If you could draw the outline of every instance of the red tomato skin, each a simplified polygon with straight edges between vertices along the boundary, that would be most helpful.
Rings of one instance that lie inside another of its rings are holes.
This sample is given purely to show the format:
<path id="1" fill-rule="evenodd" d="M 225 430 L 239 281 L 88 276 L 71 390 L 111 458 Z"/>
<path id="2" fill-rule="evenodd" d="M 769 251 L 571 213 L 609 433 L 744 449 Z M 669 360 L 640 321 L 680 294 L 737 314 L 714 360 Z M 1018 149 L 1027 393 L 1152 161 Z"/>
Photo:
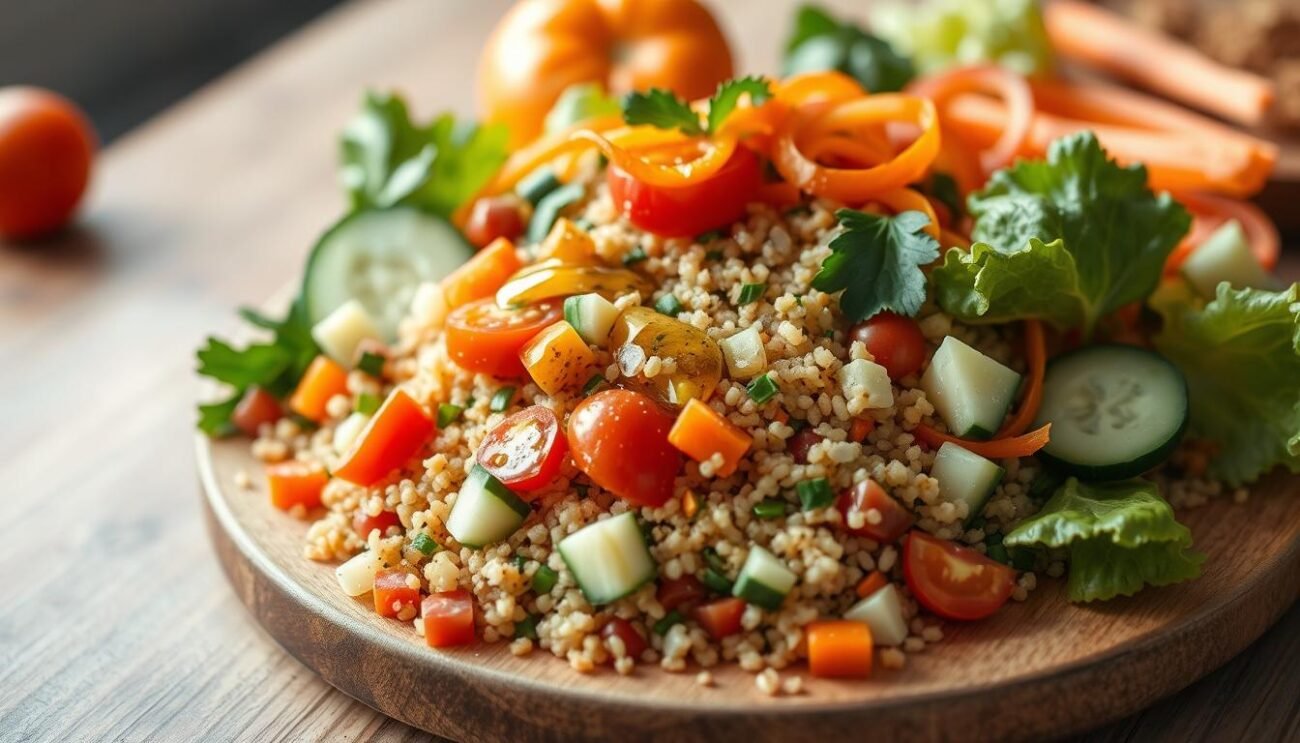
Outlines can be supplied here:
<path id="1" fill-rule="evenodd" d="M 485 247 L 498 238 L 503 238 L 513 241 L 525 231 L 524 204 L 520 198 L 512 193 L 479 199 L 472 207 L 464 229 L 466 239 L 473 245 L 480 248 Z"/>
<path id="2" fill-rule="evenodd" d="M 623 618 L 611 617 L 601 629 L 601 636 L 607 641 L 613 636 L 619 637 L 623 642 L 627 657 L 639 658 L 648 646 L 646 640 L 632 624 Z"/>
<path id="3" fill-rule="evenodd" d="M 490 432 L 478 449 L 476 460 L 495 477 L 517 493 L 524 493 L 542 488 L 554 481 L 569 450 L 568 441 L 555 414 L 551 409 L 541 405 L 534 405 L 513 414 L 502 421 Z M 528 454 L 531 461 L 524 472 L 517 474 L 519 465 L 507 467 L 494 461 L 497 453 L 509 455 L 507 437 L 521 425 L 536 426 L 540 432 L 540 445 Z"/>
<path id="4" fill-rule="evenodd" d="M 484 329 L 475 324 L 475 314 L 495 306 L 495 299 L 489 297 L 457 307 L 447 318 L 445 340 L 449 357 L 464 369 L 506 379 L 524 377 L 527 373 L 519 357 L 520 350 L 542 330 L 563 318 L 561 306 L 555 303 L 541 303 L 529 309 L 538 310 L 536 319 L 515 327 L 495 329 Z"/>
<path id="5" fill-rule="evenodd" d="M 418 588 L 411 588 L 407 583 L 408 572 L 398 569 L 382 569 L 376 574 L 373 591 L 373 595 L 376 613 L 387 618 L 396 618 L 402 609 L 408 606 L 414 607 L 420 601 L 420 592 Z"/>
<path id="6" fill-rule="evenodd" d="M 671 188 L 650 185 L 637 180 L 613 164 L 607 168 L 607 180 L 612 200 L 632 223 L 644 230 L 666 237 L 691 236 L 729 225 L 744 217 L 747 205 L 754 200 L 761 181 L 761 172 L 757 157 L 745 147 L 738 147 L 731 158 L 715 175 L 704 182 L 683 187 Z"/>
<path id="7" fill-rule="evenodd" d="M 741 630 L 742 626 L 741 621 L 747 604 L 741 599 L 735 597 L 722 599 L 697 607 L 693 613 L 695 620 L 716 640 L 720 640 Z"/>
<path id="8" fill-rule="evenodd" d="M 657 599 L 664 609 L 671 611 L 681 606 L 693 604 L 709 595 L 708 589 L 693 575 L 685 574 L 677 579 L 664 578 L 660 580 L 657 592 Z"/>
<path id="9" fill-rule="evenodd" d="M 568 425 L 568 438 L 575 464 L 598 485 L 639 506 L 659 507 L 673 495 L 675 478 L 683 466 L 682 455 L 667 440 L 675 418 L 646 395 L 629 390 L 612 389 L 599 392 L 585 399 L 571 414 Z"/>
<path id="10" fill-rule="evenodd" d="M 97 141 L 89 121 L 73 103 L 51 92 L 29 87 L 14 86 L 0 89 L 0 236 L 16 239 L 32 239 L 51 233 L 66 223 L 78 206 L 88 183 Z"/>
<path id="11" fill-rule="evenodd" d="M 891 380 L 896 381 L 920 370 L 926 355 L 926 341 L 916 322 L 910 318 L 890 312 L 882 312 L 854 326 L 849 331 L 849 341 L 861 341 L 879 364 L 885 368 Z"/>
<path id="12" fill-rule="evenodd" d="M 826 438 L 809 428 L 804 428 L 793 435 L 787 442 L 787 449 L 798 464 L 807 464 L 809 451 L 812 447 Z"/>
<path id="13" fill-rule="evenodd" d="M 340 478 L 359 485 L 368 486 L 378 482 L 406 464 L 437 432 L 436 423 L 410 395 L 400 388 L 396 388 L 376 412 L 360 435 L 345 460 L 333 473 Z"/>
<path id="14" fill-rule="evenodd" d="M 260 387 L 252 386 L 243 395 L 231 416 L 232 423 L 249 437 L 256 437 L 262 425 L 278 421 L 283 415 L 283 410 L 278 400 Z"/>
<path id="15" fill-rule="evenodd" d="M 901 503 L 887 494 L 874 480 L 867 479 L 843 491 L 837 500 L 836 506 L 840 510 L 843 520 L 843 528 L 851 534 L 868 538 L 886 544 L 895 542 L 913 526 L 915 518 Z M 880 512 L 883 518 L 879 524 L 873 524 L 865 520 L 861 528 L 853 529 L 848 526 L 848 516 L 851 511 L 859 511 L 864 514 L 873 508 Z"/>
<path id="16" fill-rule="evenodd" d="M 943 540 L 918 531 L 912 531 L 904 542 L 903 555 L 903 568 L 905 580 L 910 591 L 920 604 L 936 615 L 950 620 L 967 621 L 983 619 L 997 612 L 1006 602 L 1014 590 L 1016 583 L 1016 574 L 1014 570 L 983 555 L 972 549 Z M 988 589 L 984 595 L 956 595 L 947 593 L 927 574 L 925 562 L 930 550 L 941 550 L 947 557 L 976 565 L 991 572 Z"/>
<path id="17" fill-rule="evenodd" d="M 430 647 L 441 648 L 473 644 L 475 640 L 473 596 L 462 588 L 450 591 L 431 594 L 424 599 L 421 606 L 421 614 L 423 618 L 426 642 Z"/>
<path id="18" fill-rule="evenodd" d="M 372 530 L 379 530 L 382 537 L 390 526 L 400 526 L 400 520 L 396 512 L 382 511 L 377 515 L 371 516 L 362 511 L 358 511 L 354 516 L 353 523 L 354 532 L 363 540 L 367 539 Z"/>

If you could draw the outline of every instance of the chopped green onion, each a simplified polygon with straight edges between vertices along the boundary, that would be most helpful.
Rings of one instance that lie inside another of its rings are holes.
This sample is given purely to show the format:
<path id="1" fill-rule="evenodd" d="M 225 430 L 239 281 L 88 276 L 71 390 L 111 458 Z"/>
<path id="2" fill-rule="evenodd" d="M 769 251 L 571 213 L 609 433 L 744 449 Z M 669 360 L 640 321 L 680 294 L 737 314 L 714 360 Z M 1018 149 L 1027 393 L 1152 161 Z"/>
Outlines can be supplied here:
<path id="1" fill-rule="evenodd" d="M 778 499 L 769 499 L 760 502 L 754 505 L 752 511 L 755 517 L 766 520 L 780 518 L 786 515 L 787 509 L 787 505 L 785 501 Z"/>
<path id="2" fill-rule="evenodd" d="M 804 419 L 792 418 L 789 422 L 789 424 L 796 433 L 808 427 L 808 422 Z"/>
<path id="3" fill-rule="evenodd" d="M 573 220 L 574 224 L 583 231 L 590 231 L 595 227 L 594 223 L 587 219 L 581 217 Z"/>
<path id="4" fill-rule="evenodd" d="M 512 562 L 517 569 L 521 572 L 525 569 L 528 559 L 520 553 L 515 553 L 512 558 Z"/>
<path id="5" fill-rule="evenodd" d="M 381 401 L 377 395 L 370 393 L 361 393 L 357 398 L 355 406 L 355 412 L 365 415 L 371 415 L 379 408 Z"/>
<path id="6" fill-rule="evenodd" d="M 516 392 L 516 388 L 512 386 L 508 386 L 498 389 L 492 396 L 489 403 L 489 410 L 492 412 L 504 412 L 509 406 Z"/>
<path id="7" fill-rule="evenodd" d="M 589 395 L 596 391 L 606 380 L 603 374 L 595 374 L 585 383 L 582 389 L 582 394 L 585 396 Z"/>
<path id="8" fill-rule="evenodd" d="M 695 241 L 698 244 L 706 244 L 722 238 L 724 236 L 724 232 L 719 229 L 715 229 L 699 234 L 701 235 L 696 236 Z"/>
<path id="9" fill-rule="evenodd" d="M 765 373 L 754 379 L 747 387 L 749 397 L 757 404 L 763 404 L 777 394 L 779 390 L 776 384 L 769 375 Z"/>
<path id="10" fill-rule="evenodd" d="M 708 567 L 720 573 L 726 573 L 726 563 L 713 547 L 707 547 L 702 551 L 702 555 Z"/>
<path id="11" fill-rule="evenodd" d="M 705 570 L 702 581 L 704 585 L 714 592 L 725 595 L 731 595 L 733 588 L 733 582 L 728 579 L 722 574 L 710 567 Z"/>
<path id="12" fill-rule="evenodd" d="M 1009 565 L 1011 561 L 1007 548 L 1001 543 L 987 546 L 986 556 L 1000 563 Z"/>
<path id="13" fill-rule="evenodd" d="M 377 378 L 382 377 L 385 359 L 382 355 L 368 351 L 364 351 L 357 363 L 355 368 L 373 377 Z"/>
<path id="14" fill-rule="evenodd" d="M 532 590 L 539 596 L 549 594 L 552 589 L 558 581 L 558 573 L 545 564 L 541 564 L 532 577 L 531 586 Z"/>
<path id="15" fill-rule="evenodd" d="M 548 166 L 538 168 L 522 178 L 516 186 L 516 192 L 535 207 L 545 196 L 559 188 L 562 184 L 555 174 L 553 169 Z"/>
<path id="16" fill-rule="evenodd" d="M 443 403 L 438 406 L 437 413 L 437 425 L 439 429 L 444 428 L 459 419 L 463 411 L 462 407 L 448 403 Z"/>
<path id="17" fill-rule="evenodd" d="M 705 257 L 707 260 L 714 261 L 722 260 L 724 257 L 724 250 L 713 249 L 705 252 Z"/>
<path id="18" fill-rule="evenodd" d="M 648 256 L 642 247 L 637 246 L 623 255 L 621 263 L 625 266 L 631 266 L 646 260 Z"/>
<path id="19" fill-rule="evenodd" d="M 464 405 L 466 409 L 474 407 L 476 403 L 476 398 L 471 394 L 467 399 Z"/>
<path id="20" fill-rule="evenodd" d="M 801 503 L 802 510 L 807 511 L 825 507 L 830 505 L 835 501 L 835 496 L 827 479 L 822 477 L 817 479 L 800 481 L 795 487 Z"/>
<path id="21" fill-rule="evenodd" d="M 441 549 L 440 545 L 425 533 L 421 532 L 416 535 L 411 541 L 411 546 L 418 551 L 427 556 L 432 554 Z"/>
<path id="22" fill-rule="evenodd" d="M 515 639 L 527 638 L 536 641 L 538 637 L 536 629 L 538 622 L 538 617 L 530 614 L 515 625 L 514 636 Z"/>
<path id="23" fill-rule="evenodd" d="M 683 306 L 675 295 L 669 293 L 661 297 L 654 305 L 656 310 L 662 314 L 674 317 L 683 310 Z"/>
<path id="24" fill-rule="evenodd" d="M 678 610 L 673 610 L 667 614 L 661 619 L 654 624 L 652 628 L 655 634 L 661 636 L 665 636 L 671 628 L 671 627 L 684 621 L 683 615 Z"/>
<path id="25" fill-rule="evenodd" d="M 744 306 L 753 303 L 762 297 L 766 290 L 767 286 L 765 283 L 746 283 L 741 286 L 737 301 L 737 306 Z"/>

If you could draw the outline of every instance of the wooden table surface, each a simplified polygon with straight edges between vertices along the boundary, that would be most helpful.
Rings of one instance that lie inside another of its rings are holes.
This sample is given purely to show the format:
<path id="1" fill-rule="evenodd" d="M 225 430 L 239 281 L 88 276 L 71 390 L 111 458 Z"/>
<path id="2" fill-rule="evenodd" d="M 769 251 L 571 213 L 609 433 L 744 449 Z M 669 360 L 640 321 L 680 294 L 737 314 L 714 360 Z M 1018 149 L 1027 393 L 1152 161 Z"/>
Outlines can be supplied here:
<path id="1" fill-rule="evenodd" d="M 334 176 L 335 136 L 368 85 L 403 89 L 424 116 L 446 107 L 470 111 L 470 64 L 505 0 L 382 0 L 345 6 L 122 139 L 101 157 L 94 190 L 80 227 L 52 243 L 32 248 L 0 247 L 0 452 L 0 572 L 9 591 L 0 614 L 0 740 L 403 740 L 427 737 L 336 692 L 279 649 L 246 614 L 226 584 L 204 535 L 192 455 L 193 349 L 213 330 L 230 329 L 235 305 L 260 301 L 296 274 L 313 239 L 345 207 Z M 1293 608 L 1275 628 L 1227 667 L 1140 714 L 1095 732 L 1096 739 L 1300 740 L 1300 608 Z M 741 70 L 771 70 L 789 14 L 786 2 L 716 2 L 739 49 Z"/>

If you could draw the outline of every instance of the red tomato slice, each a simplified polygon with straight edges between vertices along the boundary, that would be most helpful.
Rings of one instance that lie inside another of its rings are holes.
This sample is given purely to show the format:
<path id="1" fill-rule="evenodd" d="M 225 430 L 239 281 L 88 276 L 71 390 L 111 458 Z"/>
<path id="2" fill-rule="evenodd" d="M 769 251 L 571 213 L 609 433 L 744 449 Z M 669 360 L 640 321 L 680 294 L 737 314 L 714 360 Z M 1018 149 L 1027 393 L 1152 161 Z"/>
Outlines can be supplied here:
<path id="1" fill-rule="evenodd" d="M 646 640 L 632 624 L 623 618 L 613 617 L 607 621 L 601 630 L 601 636 L 607 640 L 611 637 L 616 636 L 622 640 L 628 657 L 638 658 L 648 646 Z"/>
<path id="2" fill-rule="evenodd" d="M 925 359 L 926 347 L 925 339 L 917 323 L 910 318 L 890 312 L 882 312 L 852 327 L 849 333 L 849 341 L 861 341 L 879 364 L 884 367 L 893 381 L 919 371 Z"/>
<path id="3" fill-rule="evenodd" d="M 793 435 L 787 443 L 787 449 L 796 462 L 802 464 L 808 464 L 808 455 L 811 448 L 826 438 L 809 428 L 804 428 Z"/>
<path id="4" fill-rule="evenodd" d="M 232 423 L 249 437 L 257 437 L 261 425 L 278 421 L 283 415 L 282 407 L 277 399 L 260 387 L 252 386 L 244 393 L 231 416 Z"/>
<path id="5" fill-rule="evenodd" d="M 757 157 L 745 147 L 737 147 L 729 161 L 712 177 L 698 184 L 672 188 L 649 185 L 635 179 L 622 169 L 612 165 L 607 169 L 607 180 L 611 198 L 629 220 L 642 229 L 668 237 L 691 236 L 728 225 L 744 217 L 747 205 L 754 200 L 761 182 L 761 172 Z"/>
<path id="6" fill-rule="evenodd" d="M 463 305 L 453 310 L 446 320 L 445 334 L 448 356 L 466 370 L 508 378 L 525 376 L 525 370 L 519 358 L 520 349 L 544 328 L 562 319 L 561 304 L 544 302 L 519 309 L 506 309 L 498 307 L 492 297 Z"/>
<path id="7" fill-rule="evenodd" d="M 372 530 L 379 530 L 381 536 L 385 535 L 389 526 L 400 526 L 400 520 L 396 512 L 382 511 L 377 515 L 371 516 L 362 511 L 358 511 L 354 516 L 353 525 L 355 533 L 363 540 L 367 539 Z"/>
<path id="8" fill-rule="evenodd" d="M 412 610 L 421 598 L 419 588 L 411 588 L 408 584 L 408 572 L 400 569 L 381 569 L 375 576 L 373 595 L 376 613 L 383 617 L 396 618 L 409 606 Z M 413 610 L 406 618 L 414 618 Z"/>
<path id="9" fill-rule="evenodd" d="M 693 613 L 695 619 L 713 638 L 719 640 L 740 631 L 742 627 L 741 622 L 747 604 L 740 598 L 726 598 L 697 607 Z"/>
<path id="10" fill-rule="evenodd" d="M 855 535 L 869 538 L 882 543 L 893 543 L 911 528 L 914 522 L 914 516 L 904 506 L 885 492 L 882 487 L 869 478 L 842 492 L 837 501 L 837 507 L 843 516 L 843 526 L 845 530 Z M 856 529 L 848 527 L 849 515 L 855 512 L 863 513 L 863 526 Z M 867 518 L 868 512 L 873 509 L 880 513 L 881 518 L 879 522 L 874 524 Z"/>
<path id="11" fill-rule="evenodd" d="M 683 464 L 682 455 L 668 442 L 668 434 L 675 421 L 674 416 L 660 407 L 646 395 L 629 390 L 613 389 L 596 393 L 580 403 L 569 417 L 568 435 L 575 465 L 600 486 L 637 505 L 658 507 L 673 495 L 674 481 Z"/>
<path id="12" fill-rule="evenodd" d="M 335 473 L 340 478 L 362 486 L 371 486 L 407 463 L 436 432 L 436 424 L 410 395 L 398 387 L 386 399 L 359 435 L 352 449 Z"/>
<path id="13" fill-rule="evenodd" d="M 922 605 L 939 616 L 956 620 L 978 620 L 992 615 L 1007 601 L 1014 589 L 1016 574 L 1014 570 L 985 556 L 974 550 L 913 530 L 905 541 L 903 559 L 904 576 L 910 591 Z"/>
<path id="14" fill-rule="evenodd" d="M 556 415 L 551 409 L 541 405 L 534 405 L 507 417 L 488 434 L 479 448 L 476 456 L 478 463 L 499 480 L 517 492 L 534 490 L 544 487 L 554 480 L 568 452 L 568 443 Z"/>
<path id="15" fill-rule="evenodd" d="M 512 193 L 499 196 L 480 199 L 473 204 L 463 232 L 471 244 L 481 248 L 486 246 L 498 238 L 513 240 L 523 233 L 525 226 L 524 202 L 516 195 Z"/>
<path id="16" fill-rule="evenodd" d="M 440 648 L 471 644 L 475 641 L 473 596 L 462 588 L 456 590 L 431 594 L 424 599 L 421 606 L 426 642 L 431 647 Z"/>
<path id="17" fill-rule="evenodd" d="M 677 579 L 671 579 L 665 578 L 660 580 L 657 592 L 657 600 L 666 610 L 671 611 L 685 604 L 692 604 L 709 595 L 708 589 L 693 575 L 685 574 Z"/>

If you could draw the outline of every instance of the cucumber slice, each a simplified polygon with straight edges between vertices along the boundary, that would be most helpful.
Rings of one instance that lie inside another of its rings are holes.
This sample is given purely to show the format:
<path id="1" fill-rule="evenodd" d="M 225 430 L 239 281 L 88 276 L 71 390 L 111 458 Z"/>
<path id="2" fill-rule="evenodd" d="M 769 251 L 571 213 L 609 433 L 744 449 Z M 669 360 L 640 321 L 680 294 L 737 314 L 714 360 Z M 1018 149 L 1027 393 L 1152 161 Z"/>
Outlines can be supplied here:
<path id="1" fill-rule="evenodd" d="M 895 646 L 902 644 L 908 634 L 908 629 L 897 588 L 891 582 L 858 602 L 843 615 L 844 619 L 866 623 L 871 631 L 872 640 L 874 645 Z"/>
<path id="2" fill-rule="evenodd" d="M 521 499 L 480 465 L 475 464 L 461 490 L 446 523 L 447 530 L 461 545 L 475 549 L 508 538 L 524 521 L 531 512 L 529 505 Z"/>
<path id="3" fill-rule="evenodd" d="M 1167 459 L 1185 432 L 1188 421 L 1188 390 L 1182 373 L 1158 353 L 1130 346 L 1102 345 L 1083 348 L 1053 360 L 1046 371 L 1042 403 L 1035 427 L 1052 422 L 1051 439 L 1038 456 L 1059 469 L 1084 479 L 1098 481 L 1125 479 L 1147 471 Z"/>
<path id="4" fill-rule="evenodd" d="M 601 345 L 605 343 L 620 312 L 611 302 L 598 294 L 589 293 L 566 298 L 563 307 L 565 320 L 574 327 L 585 342 L 592 345 Z"/>
<path id="5" fill-rule="evenodd" d="M 1015 398 L 1021 379 L 1019 374 L 950 335 L 943 340 L 921 380 L 920 386 L 954 435 L 963 438 L 987 439 L 999 428 Z"/>
<path id="6" fill-rule="evenodd" d="M 562 185 L 550 166 L 543 166 L 524 177 L 516 186 L 516 193 L 535 207 L 545 196 L 554 191 Z"/>
<path id="7" fill-rule="evenodd" d="M 930 475 L 938 481 L 941 497 L 948 502 L 965 502 L 968 506 L 968 514 L 964 522 L 968 525 L 977 518 L 1004 475 L 1004 468 L 990 460 L 951 442 L 944 442 L 936 454 Z"/>
<path id="8" fill-rule="evenodd" d="M 564 208 L 582 199 L 585 195 L 585 188 L 579 183 L 570 183 L 547 193 L 537 204 L 527 230 L 527 242 L 532 243 L 541 243 L 549 232 Z"/>
<path id="9" fill-rule="evenodd" d="M 470 258 L 474 251 L 456 229 L 439 217 L 408 206 L 388 209 L 360 211 L 344 218 L 321 237 L 308 260 L 303 282 L 302 295 L 309 321 L 314 326 L 350 300 L 358 300 L 387 341 L 395 339 L 399 320 L 406 314 L 417 289 L 424 282 L 436 282 Z"/>
<path id="10" fill-rule="evenodd" d="M 1275 289 L 1277 283 L 1260 264 L 1252 252 L 1247 237 L 1237 220 L 1230 220 L 1217 230 L 1189 255 L 1181 267 L 1182 274 L 1203 297 L 1213 298 L 1216 294 L 1218 284 L 1226 280 L 1233 288 Z"/>
<path id="11" fill-rule="evenodd" d="M 778 610 L 798 577 L 767 550 L 759 546 L 752 546 L 733 587 L 733 595 L 762 608 L 773 611 Z"/>
<path id="12" fill-rule="evenodd" d="M 633 512 L 629 511 L 588 525 L 571 534 L 559 543 L 558 550 L 588 602 L 595 606 L 609 603 L 632 593 L 656 576 L 656 564 L 649 551 L 643 534 Z"/>

